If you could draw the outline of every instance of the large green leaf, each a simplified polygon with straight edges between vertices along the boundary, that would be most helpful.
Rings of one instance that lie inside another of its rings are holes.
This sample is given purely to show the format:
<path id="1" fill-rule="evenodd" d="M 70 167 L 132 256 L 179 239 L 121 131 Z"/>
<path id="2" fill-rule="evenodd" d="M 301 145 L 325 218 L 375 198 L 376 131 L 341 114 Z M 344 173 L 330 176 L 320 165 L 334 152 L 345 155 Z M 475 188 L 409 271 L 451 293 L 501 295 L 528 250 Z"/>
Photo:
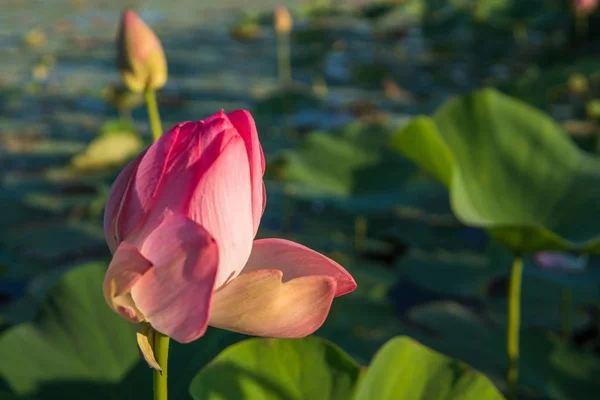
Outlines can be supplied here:
<path id="1" fill-rule="evenodd" d="M 0 333 L 0 398 L 13 391 L 18 398 L 29 399 L 33 396 L 38 400 L 68 398 L 103 399 L 133 399 L 148 398 L 152 396 L 152 371 L 139 357 L 135 340 L 135 326 L 127 322 L 110 310 L 102 295 L 102 284 L 106 263 L 95 262 L 85 265 L 71 268 L 60 281 L 55 275 L 60 272 L 58 268 L 45 278 L 48 282 L 37 282 L 38 289 L 36 293 L 30 293 L 10 310 L 15 314 L 20 311 L 22 315 L 11 316 L 10 323 L 17 319 L 30 321 L 21 323 Z M 176 399 L 185 398 L 189 383 L 199 369 L 217 355 L 219 351 L 243 337 L 239 334 L 210 328 L 201 339 L 189 344 L 171 343 L 169 358 L 169 397 Z M 34 309 L 38 310 L 38 316 L 32 320 L 31 314 Z"/>
<path id="2" fill-rule="evenodd" d="M 286 400 L 299 399 L 352 399 L 359 400 L 382 399 L 445 399 L 482 400 L 503 399 L 490 380 L 466 365 L 427 348 L 411 339 L 404 337 L 392 339 L 379 351 L 370 367 L 361 369 L 358 364 L 336 346 L 316 336 L 298 340 L 252 339 L 234 345 L 224 351 L 195 377 L 189 389 L 196 400 L 217 399 L 223 400 L 249 398 Z"/>
<path id="3" fill-rule="evenodd" d="M 118 382 L 139 359 L 135 337 L 135 327 L 125 322 L 104 303 L 101 286 L 104 271 L 101 265 L 94 264 L 69 271 L 57 287 L 53 289 L 50 296 L 41 308 L 39 317 L 33 322 L 15 326 L 4 332 L 0 338 L 0 375 L 18 395 L 36 392 L 41 385 L 52 382 L 61 381 L 79 382 L 83 381 L 104 382 Z"/>
<path id="4" fill-rule="evenodd" d="M 551 119 L 536 109 L 491 89 L 485 89 L 463 97 L 450 100 L 436 112 L 432 118 L 420 117 L 392 136 L 392 145 L 448 185 L 453 212 L 464 224 L 486 228 L 498 239 L 510 247 L 517 250 L 568 249 L 600 250 L 600 235 L 597 227 L 600 220 L 600 160 L 579 150 Z"/>
<path id="5" fill-rule="evenodd" d="M 332 399 L 345 400 L 351 398 L 360 373 L 360 366 L 339 348 L 326 340 L 315 337 L 296 340 L 250 339 L 232 346 L 224 351 L 194 378 L 189 390 L 195 400 L 260 399 L 286 400 L 299 399 Z"/>
<path id="6" fill-rule="evenodd" d="M 407 337 L 398 337 L 385 344 L 375 357 L 364 378 L 358 388 L 355 400 L 391 400 L 400 399 L 423 400 L 435 399 L 485 400 L 504 399 L 492 383 L 483 375 L 463 363 L 443 355 L 430 349 Z"/>

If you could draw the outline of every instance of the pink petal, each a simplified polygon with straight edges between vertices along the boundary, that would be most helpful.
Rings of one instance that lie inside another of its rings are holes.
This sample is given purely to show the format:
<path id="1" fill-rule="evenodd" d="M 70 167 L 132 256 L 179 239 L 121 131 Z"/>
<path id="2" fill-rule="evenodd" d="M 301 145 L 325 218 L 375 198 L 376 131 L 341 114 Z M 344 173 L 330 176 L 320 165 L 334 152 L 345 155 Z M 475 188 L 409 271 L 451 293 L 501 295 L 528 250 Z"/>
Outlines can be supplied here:
<path id="1" fill-rule="evenodd" d="M 130 290 L 151 267 L 152 264 L 142 256 L 136 247 L 131 243 L 124 241 L 118 246 L 106 273 L 103 285 L 104 296 L 107 302 L 112 309 L 120 314 L 126 319 L 132 322 L 141 322 L 143 317 L 131 299 Z"/>
<path id="2" fill-rule="evenodd" d="M 247 273 L 243 273 L 219 290 L 213 296 L 213 302 L 209 325 L 249 335 L 282 338 L 300 338 L 311 334 L 323 324 L 327 316 L 336 291 L 336 283 L 333 278 L 326 276 L 305 276 L 282 283 L 283 272 L 276 270 L 257 270 Z"/>
<path id="3" fill-rule="evenodd" d="M 264 205 L 266 201 L 266 191 L 264 190 L 263 177 L 265 170 L 265 161 L 263 151 L 259 139 L 255 123 L 250 113 L 244 110 L 239 110 L 231 112 L 227 115 L 229 119 L 243 139 L 245 144 L 250 164 L 250 170 L 252 186 L 252 206 L 254 233 L 256 235 L 264 209 Z"/>
<path id="4" fill-rule="evenodd" d="M 140 251 L 153 265 L 135 284 L 131 290 L 131 296 L 136 306 L 150 324 L 158 331 L 182 343 L 193 341 L 204 334 L 208 320 L 212 293 L 217 272 L 219 256 L 217 243 L 205 229 L 188 218 L 178 215 L 170 215 L 150 234 L 146 237 Z"/>
<path id="5" fill-rule="evenodd" d="M 220 263 L 215 288 L 219 287 L 228 280 L 238 275 L 244 266 L 250 255 L 254 235 L 253 230 L 251 191 L 246 151 L 243 140 L 238 135 L 232 136 L 214 163 L 201 176 L 189 203 L 189 217 L 201 225 L 214 236 L 219 244 L 219 253 Z M 178 193 L 174 190 L 173 195 Z"/>
<path id="6" fill-rule="evenodd" d="M 243 270 L 244 274 L 248 272 L 263 269 L 275 269 L 283 272 L 283 282 L 289 281 L 295 278 L 307 276 L 328 276 L 333 278 L 337 284 L 336 297 L 352 292 L 356 288 L 356 284 L 352 276 L 341 266 L 336 262 L 321 254 L 300 244 L 288 240 L 275 238 L 254 240 L 250 257 Z"/>
<path id="7" fill-rule="evenodd" d="M 128 163 L 122 171 L 120 172 L 112 186 L 106 204 L 104 214 L 104 230 L 107 243 L 113 254 L 122 239 L 119 234 L 118 221 L 133 175 L 145 152 L 144 152 Z"/>
<path id="8" fill-rule="evenodd" d="M 222 112 L 203 121 L 180 123 L 164 134 L 150 146 L 142 157 L 131 181 L 127 200 L 123 203 L 119 227 L 119 236 L 123 238 L 128 236 L 146 222 L 150 210 L 154 209 L 157 202 L 162 198 L 162 206 L 166 207 L 176 213 L 184 213 L 181 208 L 186 207 L 199 175 L 215 160 L 231 137 L 239 135 Z M 173 181 L 176 181 L 177 190 L 173 191 Z"/>

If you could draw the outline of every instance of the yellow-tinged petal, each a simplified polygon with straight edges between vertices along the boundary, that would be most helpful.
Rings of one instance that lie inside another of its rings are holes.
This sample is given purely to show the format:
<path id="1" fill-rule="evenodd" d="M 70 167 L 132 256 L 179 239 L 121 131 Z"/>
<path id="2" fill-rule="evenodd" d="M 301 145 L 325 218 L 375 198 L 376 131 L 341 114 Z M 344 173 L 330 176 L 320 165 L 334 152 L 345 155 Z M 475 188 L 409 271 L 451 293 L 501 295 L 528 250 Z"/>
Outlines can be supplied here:
<path id="1" fill-rule="evenodd" d="M 300 338 L 311 334 L 323 324 L 329 312 L 336 290 L 336 280 L 329 276 L 305 276 L 282 282 L 283 273 L 279 270 L 255 270 L 240 275 L 214 293 L 209 324 L 216 327 L 250 335 L 281 338 Z"/>
<path id="2" fill-rule="evenodd" d="M 139 349 L 142 356 L 149 365 L 152 368 L 161 372 L 162 375 L 162 369 L 159 364 L 155 358 L 154 353 L 154 347 L 155 331 L 149 323 L 139 323 L 138 326 L 138 330 L 136 336 Z"/>

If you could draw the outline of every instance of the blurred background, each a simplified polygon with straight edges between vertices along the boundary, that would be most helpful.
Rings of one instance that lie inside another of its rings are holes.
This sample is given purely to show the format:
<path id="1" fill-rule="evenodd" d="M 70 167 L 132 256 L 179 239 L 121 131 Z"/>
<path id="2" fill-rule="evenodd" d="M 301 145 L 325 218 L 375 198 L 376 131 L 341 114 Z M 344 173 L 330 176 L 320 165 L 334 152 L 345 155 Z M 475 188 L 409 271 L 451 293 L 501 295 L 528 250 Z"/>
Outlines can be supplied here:
<path id="1" fill-rule="evenodd" d="M 143 97 L 123 90 L 115 63 L 115 39 L 122 8 L 133 8 L 161 39 L 168 60 L 169 80 L 157 96 L 165 130 L 183 120 L 200 120 L 220 110 L 249 109 L 255 117 L 267 160 L 267 206 L 259 235 L 291 238 L 339 260 L 356 278 L 358 290 L 335 301 L 329 320 L 316 334 L 332 340 L 362 364 L 367 364 L 377 349 L 392 336 L 408 335 L 437 350 L 466 362 L 490 377 L 500 388 L 504 386 L 507 286 L 512 254 L 481 230 L 461 225 L 450 208 L 447 189 L 387 145 L 389 136 L 416 115 L 433 113 L 447 98 L 491 86 L 541 109 L 555 119 L 582 151 L 597 154 L 600 111 L 600 16 L 594 5 L 582 14 L 568 0 L 407 0 L 221 1 L 0 0 L 0 392 L 1 399 L 116 398 L 148 398 L 151 389 L 149 368 L 137 356 L 132 328 L 109 310 L 101 296 L 102 273 L 110 258 L 102 230 L 102 213 L 108 190 L 122 166 L 151 142 Z M 578 255 L 560 268 L 543 267 L 527 254 L 524 270 L 521 333 L 521 399 L 594 399 L 600 392 L 600 263 L 595 255 Z M 187 346 L 172 343 L 170 385 L 175 399 L 188 398 L 187 386 L 197 370 L 241 335 L 210 329 L 205 338 Z M 274 32 L 273 9 L 283 4 L 289 8 L 294 23 L 289 35 Z M 285 59 L 289 45 L 291 71 Z"/>

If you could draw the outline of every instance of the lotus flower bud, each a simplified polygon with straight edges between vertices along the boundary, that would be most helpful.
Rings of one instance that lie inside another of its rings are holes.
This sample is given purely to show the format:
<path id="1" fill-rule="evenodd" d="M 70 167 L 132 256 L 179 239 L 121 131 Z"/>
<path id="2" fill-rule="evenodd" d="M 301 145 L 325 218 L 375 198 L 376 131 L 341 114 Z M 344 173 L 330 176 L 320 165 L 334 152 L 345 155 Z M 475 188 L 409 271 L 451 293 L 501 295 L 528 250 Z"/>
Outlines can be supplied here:
<path id="1" fill-rule="evenodd" d="M 122 16 L 117 42 L 117 66 L 120 71 L 125 84 L 132 92 L 141 92 L 148 89 L 154 90 L 162 88 L 167 80 L 167 65 L 165 55 L 161 43 L 155 34 L 141 19 L 137 14 L 130 10 L 125 10 Z"/>
<path id="2" fill-rule="evenodd" d="M 578 16 L 585 16 L 590 14 L 594 12 L 598 5 L 598 0 L 573 0 L 573 4 L 575 11 Z"/>
<path id="3" fill-rule="evenodd" d="M 292 31 L 293 23 L 291 15 L 286 7 L 280 6 L 275 9 L 274 14 L 274 23 L 275 31 L 279 34 L 287 34 Z"/>

